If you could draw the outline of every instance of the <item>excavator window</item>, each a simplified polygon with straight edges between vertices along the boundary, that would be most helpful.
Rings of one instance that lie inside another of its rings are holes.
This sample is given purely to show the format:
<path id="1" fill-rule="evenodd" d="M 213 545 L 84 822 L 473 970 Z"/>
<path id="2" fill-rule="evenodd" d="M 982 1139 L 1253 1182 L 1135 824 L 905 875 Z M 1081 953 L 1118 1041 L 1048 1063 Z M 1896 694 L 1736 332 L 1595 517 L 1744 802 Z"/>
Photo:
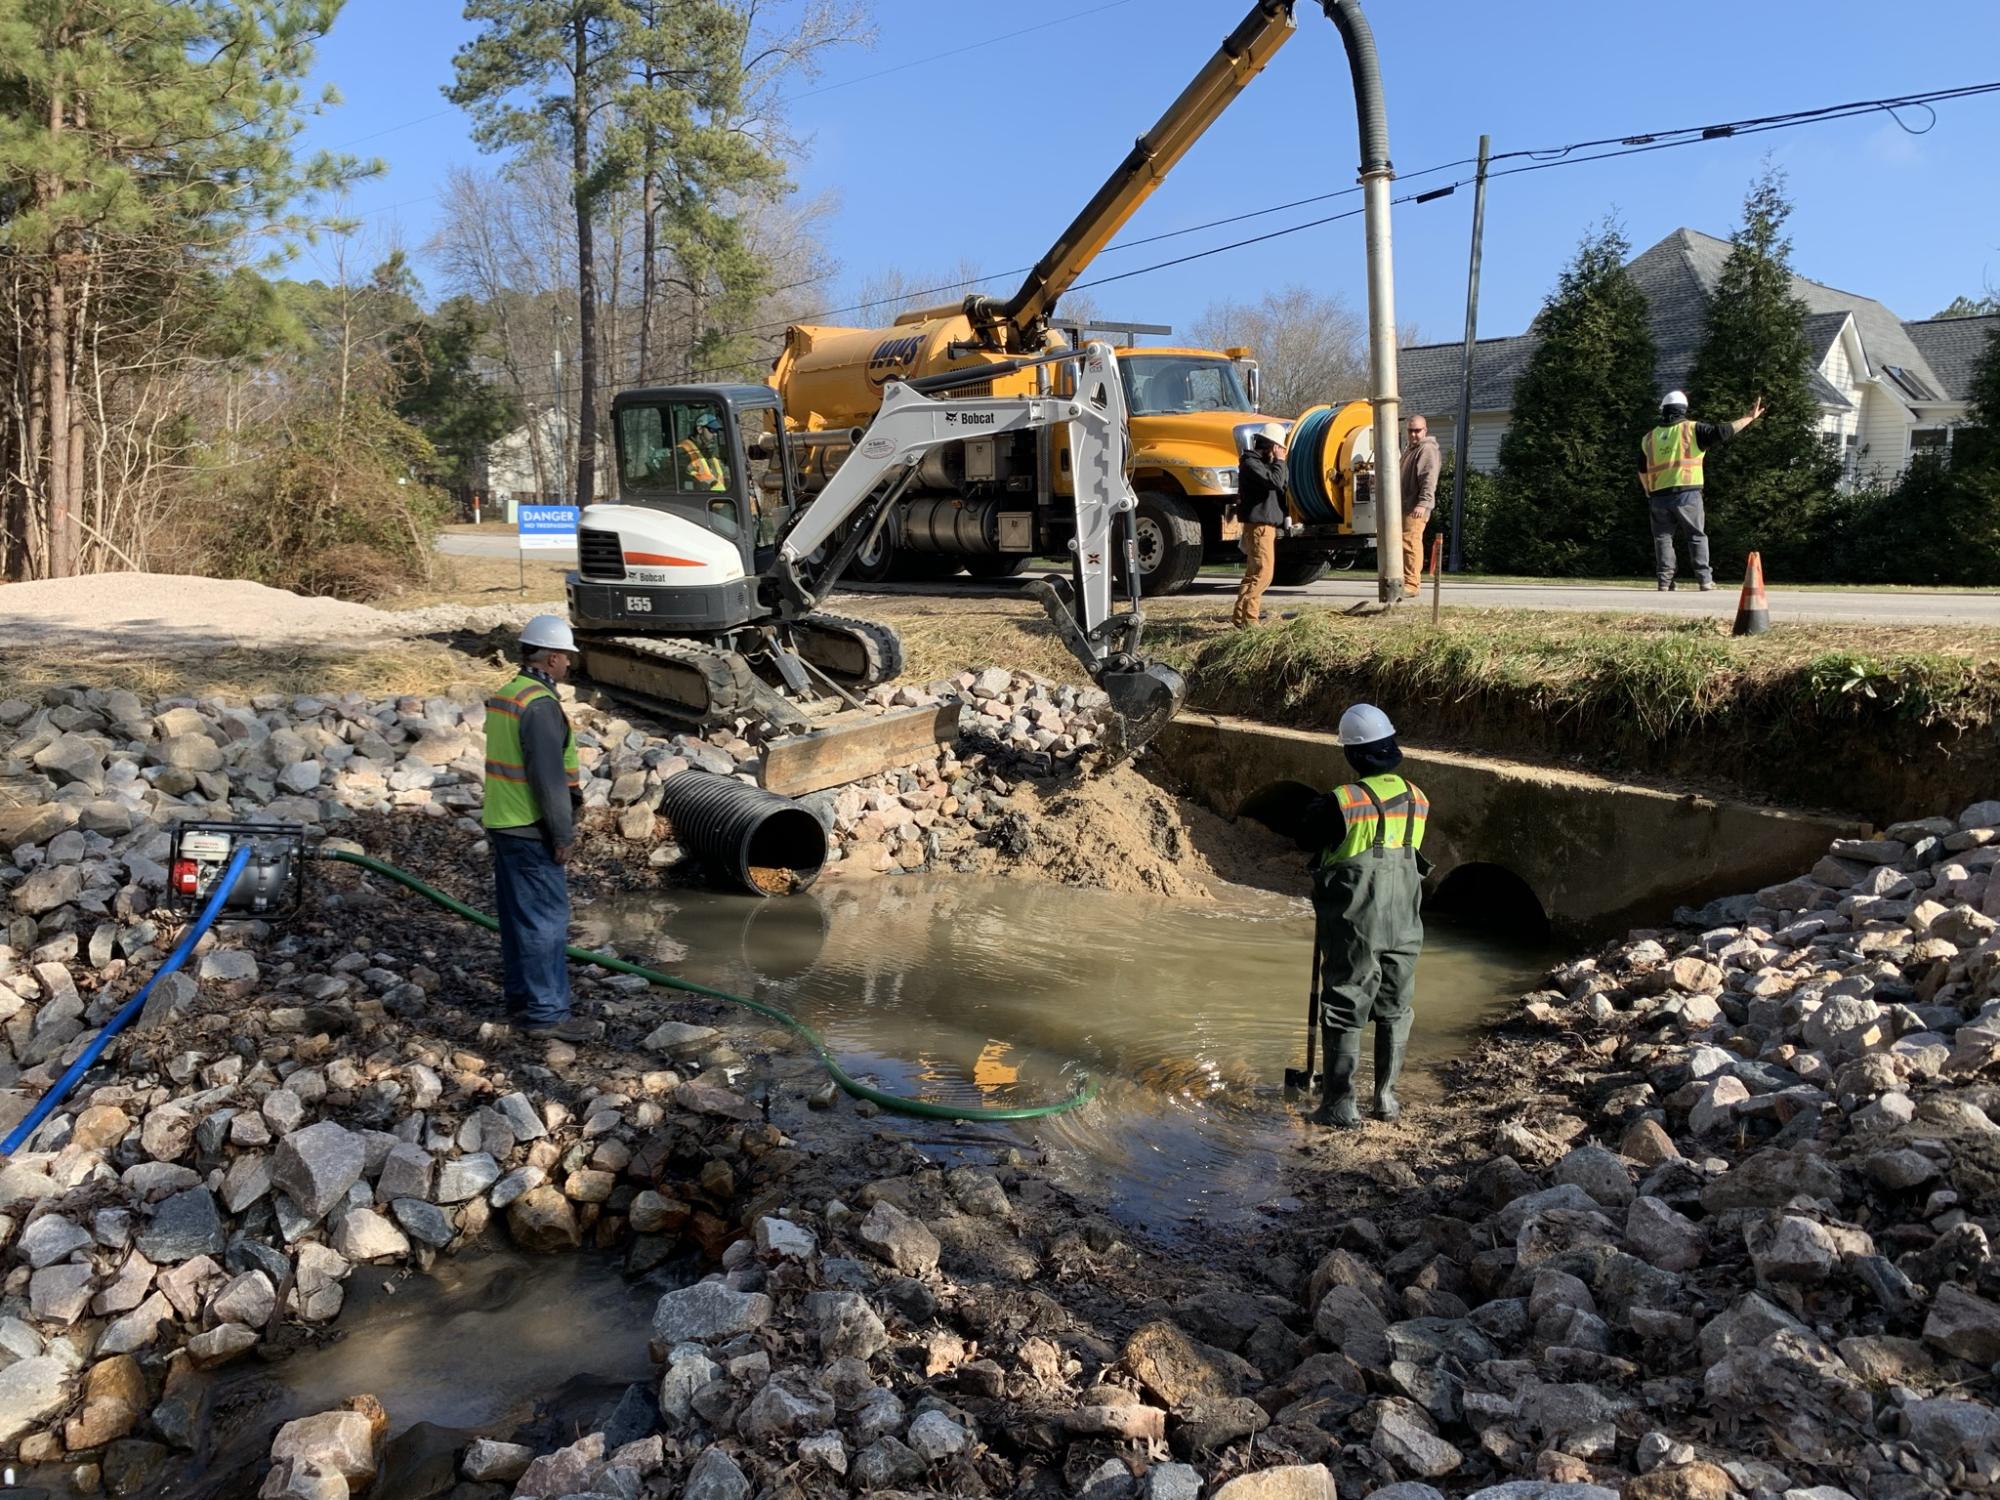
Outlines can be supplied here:
<path id="1" fill-rule="evenodd" d="M 708 528 L 733 540 L 743 529 L 738 511 L 737 486 L 723 405 L 712 399 L 678 398 L 619 407 L 617 418 L 621 497 L 629 503 L 662 503 L 676 510 L 690 511 Z"/>

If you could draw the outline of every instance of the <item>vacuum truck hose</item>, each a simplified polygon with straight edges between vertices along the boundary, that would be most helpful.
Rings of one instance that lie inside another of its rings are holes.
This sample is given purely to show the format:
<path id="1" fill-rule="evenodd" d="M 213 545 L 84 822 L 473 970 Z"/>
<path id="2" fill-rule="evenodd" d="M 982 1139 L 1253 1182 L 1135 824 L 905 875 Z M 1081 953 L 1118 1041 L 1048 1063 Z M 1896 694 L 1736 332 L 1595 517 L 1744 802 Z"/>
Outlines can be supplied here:
<path id="1" fill-rule="evenodd" d="M 1287 444 L 1287 471 L 1291 492 L 1306 522 L 1310 524 L 1337 524 L 1340 519 L 1338 510 L 1326 487 L 1326 478 L 1334 455 L 1325 454 L 1325 445 L 1337 411 L 1330 404 L 1309 408 L 1292 427 Z"/>
<path id="2" fill-rule="evenodd" d="M 1094 1077 L 1084 1076 L 1077 1091 L 1064 1100 L 1044 1105 L 1015 1107 L 965 1107 L 920 1100 L 873 1088 L 847 1073 L 813 1027 L 779 1009 L 748 998 L 678 978 L 607 954 L 567 945 L 565 951 L 570 959 L 616 972 L 638 976 L 652 984 L 740 1006 L 792 1030 L 804 1040 L 839 1087 L 852 1096 L 902 1114 L 946 1121 L 997 1122 L 1028 1120 L 1060 1114 L 1087 1103 L 1097 1095 L 1100 1086 Z M 498 932 L 497 919 L 451 897 L 396 866 L 359 853 L 322 849 L 320 857 L 347 863 L 391 879 L 437 905 L 488 930 Z"/>

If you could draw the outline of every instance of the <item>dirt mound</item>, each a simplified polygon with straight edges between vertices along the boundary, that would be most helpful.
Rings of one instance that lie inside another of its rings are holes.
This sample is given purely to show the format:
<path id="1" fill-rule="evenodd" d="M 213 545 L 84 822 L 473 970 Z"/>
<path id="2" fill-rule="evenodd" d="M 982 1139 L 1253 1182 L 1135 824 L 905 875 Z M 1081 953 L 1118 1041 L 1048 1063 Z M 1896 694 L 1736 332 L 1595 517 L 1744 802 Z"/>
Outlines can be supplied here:
<path id="1" fill-rule="evenodd" d="M 1298 895 L 1307 893 L 1302 858 L 1291 845 L 1254 822 L 1228 821 L 1160 787 L 1128 764 L 1101 775 L 1074 781 L 1022 785 L 1007 801 L 1003 818 L 972 862 L 980 873 L 1022 874 L 1064 885 L 1193 900 L 1214 899 L 1224 884 L 1248 885 Z"/>
<path id="2" fill-rule="evenodd" d="M 53 646 L 90 653 L 177 652 L 365 638 L 389 632 L 388 617 L 366 606 L 332 599 L 303 596 L 245 581 L 184 575 L 126 572 L 12 584 L 0 590 L 0 649 L 46 649 Z"/>

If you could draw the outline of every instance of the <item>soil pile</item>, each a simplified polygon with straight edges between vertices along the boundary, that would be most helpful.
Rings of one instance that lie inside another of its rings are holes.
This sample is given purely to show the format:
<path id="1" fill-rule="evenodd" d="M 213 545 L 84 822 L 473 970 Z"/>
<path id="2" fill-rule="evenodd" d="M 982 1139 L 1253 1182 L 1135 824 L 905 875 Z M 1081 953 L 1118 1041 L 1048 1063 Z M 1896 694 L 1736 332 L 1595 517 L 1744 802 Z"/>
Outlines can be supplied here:
<path id="1" fill-rule="evenodd" d="M 4 589 L 5 612 L 0 617 L 0 649 L 64 647 L 122 655 L 136 650 L 181 652 L 256 645 L 308 643 L 386 633 L 389 618 L 366 606 L 332 599 L 303 596 L 241 580 L 130 572 L 11 584 Z"/>
<path id="2" fill-rule="evenodd" d="M 1024 784 L 1005 802 L 1002 817 L 971 864 L 980 873 L 1022 874 L 1062 884 L 1191 900 L 1213 900 L 1225 884 L 1249 885 L 1302 896 L 1307 893 L 1302 856 L 1286 842 L 1254 822 L 1227 820 L 1162 788 L 1129 763 L 1081 780 Z"/>

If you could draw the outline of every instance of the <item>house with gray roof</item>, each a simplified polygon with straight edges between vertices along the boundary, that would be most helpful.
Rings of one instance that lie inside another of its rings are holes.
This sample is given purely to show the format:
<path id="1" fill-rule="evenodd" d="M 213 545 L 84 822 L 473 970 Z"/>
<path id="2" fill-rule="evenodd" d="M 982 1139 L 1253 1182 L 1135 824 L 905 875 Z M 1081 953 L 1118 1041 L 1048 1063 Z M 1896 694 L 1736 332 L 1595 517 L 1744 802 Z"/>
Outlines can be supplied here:
<path id="1" fill-rule="evenodd" d="M 1793 275 L 1793 292 L 1809 309 L 1805 329 L 1812 365 L 1812 387 L 1821 405 L 1821 429 L 1842 448 L 1849 483 L 1893 478 L 1917 450 L 1949 446 L 1952 427 L 1965 423 L 1971 371 L 1989 333 L 2000 324 L 1996 316 L 1903 321 L 1879 301 Z M 1626 269 L 1648 301 L 1660 391 L 1685 385 L 1704 333 L 1707 306 L 1729 252 L 1730 242 L 1683 227 L 1632 259 Z M 1496 469 L 1500 444 L 1511 419 L 1513 392 L 1539 341 L 1530 333 L 1476 343 L 1468 456 L 1473 468 Z M 1455 418 L 1460 394 L 1462 342 L 1405 348 L 1398 356 L 1403 411 L 1425 413 L 1441 446 L 1456 447 Z"/>

